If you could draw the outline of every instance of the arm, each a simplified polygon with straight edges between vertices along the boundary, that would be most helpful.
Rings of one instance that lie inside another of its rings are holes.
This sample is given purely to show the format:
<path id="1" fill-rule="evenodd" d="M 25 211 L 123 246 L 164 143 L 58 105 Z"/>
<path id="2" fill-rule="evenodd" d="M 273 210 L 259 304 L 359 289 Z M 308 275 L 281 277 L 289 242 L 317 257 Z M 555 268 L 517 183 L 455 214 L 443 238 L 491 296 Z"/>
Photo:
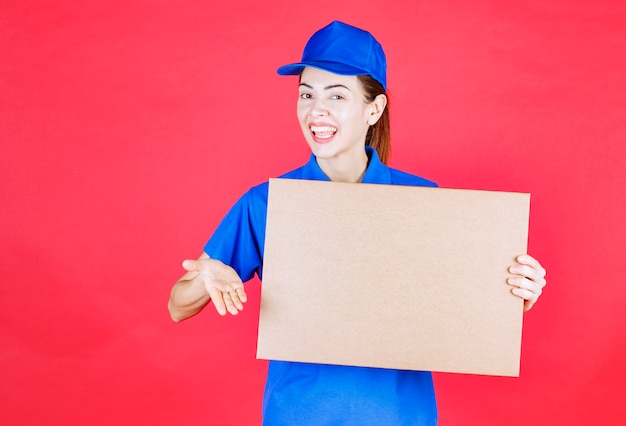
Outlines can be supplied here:
<path id="1" fill-rule="evenodd" d="M 173 320 L 177 322 L 184 320 L 197 314 L 212 300 L 217 311 L 221 315 L 226 315 L 227 312 L 235 315 L 243 308 L 243 304 L 248 300 L 241 279 L 233 269 L 216 259 L 211 259 L 204 253 L 196 260 L 185 260 L 182 267 L 188 271 L 173 286 L 168 304 L 168 309 Z"/>
<path id="2" fill-rule="evenodd" d="M 546 271 L 537 260 L 528 254 L 516 257 L 517 263 L 509 267 L 509 271 L 517 276 L 508 278 L 507 282 L 512 288 L 511 290 L 513 294 L 524 299 L 524 311 L 530 310 L 537 301 L 543 290 L 546 284 Z"/>

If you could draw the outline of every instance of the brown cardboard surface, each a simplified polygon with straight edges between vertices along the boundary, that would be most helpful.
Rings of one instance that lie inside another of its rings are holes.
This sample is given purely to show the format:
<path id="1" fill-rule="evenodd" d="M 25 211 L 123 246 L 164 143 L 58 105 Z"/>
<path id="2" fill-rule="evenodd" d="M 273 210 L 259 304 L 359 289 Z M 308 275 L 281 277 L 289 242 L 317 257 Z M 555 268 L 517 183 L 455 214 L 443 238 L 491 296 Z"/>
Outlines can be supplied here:
<path id="1" fill-rule="evenodd" d="M 511 294 L 505 279 L 510 275 L 507 270 L 518 254 L 526 253 L 530 195 L 520 193 L 273 179 L 270 183 L 257 354 L 257 358 L 346 365 L 511 376 L 519 376 L 523 301 Z"/>

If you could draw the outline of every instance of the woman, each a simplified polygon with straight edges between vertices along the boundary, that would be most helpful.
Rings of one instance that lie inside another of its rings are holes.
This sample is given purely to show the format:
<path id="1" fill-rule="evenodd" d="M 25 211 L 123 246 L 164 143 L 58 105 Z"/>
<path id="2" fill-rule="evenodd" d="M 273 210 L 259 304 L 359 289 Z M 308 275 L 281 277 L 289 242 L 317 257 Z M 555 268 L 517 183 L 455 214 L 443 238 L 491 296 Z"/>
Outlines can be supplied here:
<path id="1" fill-rule="evenodd" d="M 388 99 L 386 95 L 386 60 L 381 45 L 366 31 L 335 21 L 314 34 L 306 45 L 301 63 L 285 65 L 277 70 L 280 75 L 300 75 L 297 115 L 305 138 L 312 152 L 309 163 L 281 177 L 286 178 L 422 186 L 437 186 L 432 182 L 385 166 L 390 151 Z M 264 425 L 382 424 L 399 425 L 433 425 L 437 423 L 437 411 L 431 372 L 425 372 L 270 361 L 263 405 Z M 211 300 L 219 315 L 238 314 L 246 300 L 243 283 L 262 271 L 268 184 L 264 183 L 251 189 L 234 205 L 206 245 L 203 254 L 196 260 L 185 260 L 182 266 L 188 271 L 173 287 L 168 307 L 173 320 L 180 321 L 199 313 Z M 507 280 L 513 293 L 525 300 L 525 310 L 529 310 L 537 300 L 545 283 L 545 271 L 537 261 L 528 255 L 521 255 L 509 269 L 514 276 Z"/>

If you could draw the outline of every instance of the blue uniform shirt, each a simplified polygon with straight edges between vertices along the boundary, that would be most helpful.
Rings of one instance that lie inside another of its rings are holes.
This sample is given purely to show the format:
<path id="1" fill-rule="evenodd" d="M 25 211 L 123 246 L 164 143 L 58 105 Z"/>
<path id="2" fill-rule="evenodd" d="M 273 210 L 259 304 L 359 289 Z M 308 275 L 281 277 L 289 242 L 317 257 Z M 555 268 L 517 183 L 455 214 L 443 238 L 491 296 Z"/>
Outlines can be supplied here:
<path id="1" fill-rule="evenodd" d="M 342 425 L 437 425 L 437 411 L 432 376 L 429 372 L 329 365 L 278 361 L 270 361 L 263 402 L 263 424 L 268 426 L 287 425 L 307 426 Z M 256 274 L 262 279 L 262 272 L 268 193 L 268 182 L 252 188 L 242 196 L 226 215 L 203 250 L 211 257 L 217 259 L 234 268 L 245 283 Z M 380 162 L 378 155 L 373 149 L 366 147 L 369 163 L 361 183 L 421 186 L 437 186 L 433 182 L 388 167 Z M 312 154 L 309 163 L 286 174 L 280 178 L 312 180 L 329 180 L 319 167 Z"/>

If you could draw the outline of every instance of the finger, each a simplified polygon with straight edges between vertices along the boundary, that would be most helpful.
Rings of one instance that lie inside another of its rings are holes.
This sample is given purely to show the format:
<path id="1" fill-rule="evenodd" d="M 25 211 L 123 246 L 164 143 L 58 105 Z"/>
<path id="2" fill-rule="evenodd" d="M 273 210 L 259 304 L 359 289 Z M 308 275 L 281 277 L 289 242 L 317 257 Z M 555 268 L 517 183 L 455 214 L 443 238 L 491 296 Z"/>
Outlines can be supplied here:
<path id="1" fill-rule="evenodd" d="M 243 303 L 247 302 L 247 295 L 243 287 L 237 287 L 236 290 L 237 294 L 239 298 Z"/>
<path id="2" fill-rule="evenodd" d="M 232 301 L 235 307 L 239 310 L 243 310 L 243 305 L 247 300 L 247 296 L 244 289 L 241 281 L 239 280 L 227 282 L 220 280 L 211 280 L 212 285 L 216 286 L 224 295 L 228 295 Z"/>
<path id="3" fill-rule="evenodd" d="M 196 262 L 197 263 L 195 260 L 187 259 L 182 262 L 182 267 L 186 270 L 190 272 L 191 272 L 199 270 L 197 268 Z"/>
<path id="4" fill-rule="evenodd" d="M 182 264 L 183 268 L 190 272 L 203 272 L 209 274 L 210 272 L 210 264 L 211 266 L 210 260 L 206 259 L 200 259 L 196 260 L 188 259 L 184 260 Z"/>
<path id="5" fill-rule="evenodd" d="M 221 291 L 213 287 L 206 288 L 212 301 L 215 308 L 219 315 L 224 316 L 227 312 L 227 307 Z"/>
<path id="6" fill-rule="evenodd" d="M 530 279 L 541 278 L 540 274 L 537 270 L 530 266 L 519 264 L 514 264 L 509 267 L 509 272 L 517 275 L 525 277 Z"/>
<path id="7" fill-rule="evenodd" d="M 237 275 L 233 281 L 225 282 L 221 281 L 221 290 L 229 294 L 234 304 L 239 310 L 243 310 L 243 303 L 247 302 L 247 295 L 244 289 L 243 283 L 241 281 Z"/>
<path id="8" fill-rule="evenodd" d="M 243 303 L 240 298 L 239 295 L 236 290 L 231 290 L 228 294 L 234 305 L 237 309 L 238 311 L 243 310 Z"/>
<path id="9" fill-rule="evenodd" d="M 210 269 L 209 264 L 206 260 L 197 260 L 187 259 L 182 262 L 183 268 L 190 272 L 202 272 L 209 273 Z"/>
<path id="10" fill-rule="evenodd" d="M 523 277 L 509 277 L 506 283 L 521 290 L 525 290 L 537 295 L 537 298 L 542 292 L 542 288 L 543 288 L 540 284 L 533 281 L 527 278 Z"/>
<path id="11" fill-rule="evenodd" d="M 507 283 L 514 287 L 510 290 L 514 295 L 524 299 L 524 312 L 529 311 L 534 305 L 537 301 L 543 290 L 535 283 L 525 278 L 519 277 L 515 277 L 507 279 Z"/>
<path id="12" fill-rule="evenodd" d="M 524 312 L 526 312 L 530 310 L 534 305 L 536 302 L 536 300 L 525 300 L 524 305 Z"/>
<path id="13" fill-rule="evenodd" d="M 516 287 L 516 286 L 511 289 L 511 292 L 517 296 L 522 298 L 526 300 L 530 300 L 534 301 L 538 299 L 539 295 L 539 294 L 535 292 L 531 289 L 520 287 Z"/>
<path id="14" fill-rule="evenodd" d="M 545 277 L 546 273 L 546 271 L 538 261 L 533 257 L 527 254 L 517 256 L 516 260 L 519 264 L 526 265 L 527 265 L 531 267 L 537 271 L 542 277 Z"/>
<path id="15" fill-rule="evenodd" d="M 524 299 L 524 310 L 525 312 L 531 309 L 533 305 L 537 302 L 539 295 L 535 294 L 528 290 L 518 288 L 514 288 L 511 290 L 514 295 Z"/>
<path id="16" fill-rule="evenodd" d="M 229 313 L 233 315 L 237 315 L 239 312 L 238 306 L 237 308 L 236 303 L 233 299 L 233 296 L 231 296 L 231 293 L 222 293 L 222 295 L 226 308 Z M 241 307 L 242 310 L 244 308 L 238 300 L 238 296 L 237 299 L 238 303 Z M 232 293 L 236 295 L 235 291 Z"/>
<path id="17" fill-rule="evenodd" d="M 542 272 L 530 266 L 518 264 L 516 264 L 509 267 L 509 272 L 516 274 L 530 280 L 534 282 L 541 287 L 545 287 L 546 281 L 544 277 L 545 273 L 542 274 Z"/>

